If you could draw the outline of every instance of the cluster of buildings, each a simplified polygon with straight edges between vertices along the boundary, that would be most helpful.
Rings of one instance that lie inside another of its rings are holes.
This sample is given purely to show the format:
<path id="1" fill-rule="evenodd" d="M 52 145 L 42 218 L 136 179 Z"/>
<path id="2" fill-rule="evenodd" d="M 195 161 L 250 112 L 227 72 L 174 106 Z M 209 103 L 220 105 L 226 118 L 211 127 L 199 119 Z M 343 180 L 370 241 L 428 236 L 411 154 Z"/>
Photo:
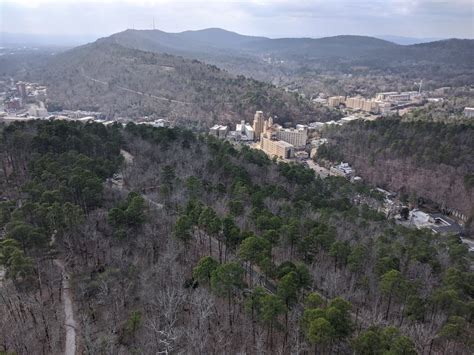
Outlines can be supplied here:
<path id="1" fill-rule="evenodd" d="M 385 92 L 377 93 L 375 97 L 370 99 L 364 98 L 360 96 L 353 97 L 337 96 L 329 97 L 327 100 L 327 105 L 331 107 L 339 107 L 343 106 L 353 110 L 359 110 L 365 112 L 377 114 L 386 114 L 394 108 L 405 106 L 409 104 L 421 103 L 422 99 L 420 92 L 416 91 L 410 91 L 408 92 Z"/>
<path id="2" fill-rule="evenodd" d="M 15 83 L 6 84 L 2 85 L 7 89 L 0 94 L 3 98 L 3 102 L 4 108 L 6 112 L 16 112 L 24 108 L 27 102 L 32 102 L 41 101 L 45 99 L 47 95 L 47 90 L 45 86 L 40 85 L 36 83 L 31 83 L 20 81 Z M 40 114 L 43 114 L 43 111 L 40 111 Z"/>
<path id="3" fill-rule="evenodd" d="M 235 131 L 229 131 L 228 126 L 222 125 L 215 125 L 210 128 L 210 134 L 222 139 L 225 138 L 235 141 L 250 142 L 256 142 L 255 147 L 260 148 L 271 157 L 275 157 L 283 159 L 289 159 L 295 157 L 295 150 L 305 150 L 308 139 L 308 126 L 304 125 L 298 125 L 294 128 L 283 128 L 281 125 L 274 123 L 272 116 L 266 119 L 262 111 L 256 111 L 252 124 L 242 121 L 236 125 Z M 298 157 L 308 157 L 308 153 L 296 152 Z"/>
<path id="4" fill-rule="evenodd" d="M 274 122 L 272 117 L 265 118 L 263 111 L 257 111 L 254 116 L 252 123 L 242 121 L 236 125 L 235 131 L 229 130 L 229 126 L 225 125 L 217 124 L 210 128 L 209 134 L 221 139 L 250 144 L 253 147 L 262 150 L 271 158 L 304 160 L 315 157 L 319 148 L 324 144 L 327 143 L 327 139 L 320 137 L 319 131 L 326 127 L 333 125 L 341 125 L 354 120 L 360 119 L 360 117 L 354 115 L 345 117 L 339 121 L 321 122 L 314 122 L 307 125 L 298 124 L 294 127 L 289 128 L 285 128 Z M 334 171 L 327 174 L 343 176 L 351 180 L 356 176 L 342 165 L 334 167 Z M 340 172 L 346 169 L 345 173 Z"/>

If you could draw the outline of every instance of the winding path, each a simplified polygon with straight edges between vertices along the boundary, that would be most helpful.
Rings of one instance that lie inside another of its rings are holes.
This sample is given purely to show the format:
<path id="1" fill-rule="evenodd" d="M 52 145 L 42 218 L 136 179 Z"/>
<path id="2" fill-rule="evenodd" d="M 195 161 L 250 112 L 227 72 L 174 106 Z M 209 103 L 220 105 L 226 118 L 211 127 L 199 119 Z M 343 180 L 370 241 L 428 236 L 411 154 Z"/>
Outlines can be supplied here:
<path id="1" fill-rule="evenodd" d="M 64 354 L 67 355 L 76 355 L 76 322 L 74 318 L 74 312 L 72 304 L 72 298 L 70 290 L 69 280 L 70 276 L 66 271 L 64 263 L 60 259 L 55 259 L 54 262 L 57 267 L 61 270 L 62 276 L 62 297 L 64 312 L 65 319 L 64 324 L 66 336 Z"/>

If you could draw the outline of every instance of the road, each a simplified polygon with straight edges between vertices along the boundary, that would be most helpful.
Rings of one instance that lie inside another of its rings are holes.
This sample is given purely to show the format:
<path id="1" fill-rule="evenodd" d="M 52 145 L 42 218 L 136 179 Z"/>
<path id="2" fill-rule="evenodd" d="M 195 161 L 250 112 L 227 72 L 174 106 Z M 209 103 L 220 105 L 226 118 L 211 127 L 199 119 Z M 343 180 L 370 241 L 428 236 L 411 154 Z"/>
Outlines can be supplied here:
<path id="1" fill-rule="evenodd" d="M 315 171 L 318 176 L 322 178 L 325 178 L 330 175 L 330 171 L 327 169 L 315 163 L 313 160 L 309 159 L 305 161 L 308 163 L 309 168 L 310 168 Z"/>
<path id="2" fill-rule="evenodd" d="M 72 304 L 72 299 L 69 282 L 70 276 L 66 271 L 64 263 L 60 259 L 55 259 L 54 264 L 61 270 L 62 276 L 62 298 L 64 311 L 65 321 L 64 323 L 66 336 L 65 342 L 65 346 L 64 355 L 76 355 L 76 330 L 77 326 L 74 317 L 74 312 Z"/>
<path id="3" fill-rule="evenodd" d="M 116 85 L 115 86 L 115 87 L 121 90 L 136 94 L 142 96 L 144 96 L 152 98 L 157 100 L 169 102 L 186 105 L 192 105 L 192 103 L 178 100 L 175 100 L 150 94 L 134 90 L 122 86 Z M 94 82 L 104 85 L 109 86 L 109 83 L 105 81 L 99 80 L 86 75 L 83 68 L 81 68 L 82 75 L 86 78 Z"/>

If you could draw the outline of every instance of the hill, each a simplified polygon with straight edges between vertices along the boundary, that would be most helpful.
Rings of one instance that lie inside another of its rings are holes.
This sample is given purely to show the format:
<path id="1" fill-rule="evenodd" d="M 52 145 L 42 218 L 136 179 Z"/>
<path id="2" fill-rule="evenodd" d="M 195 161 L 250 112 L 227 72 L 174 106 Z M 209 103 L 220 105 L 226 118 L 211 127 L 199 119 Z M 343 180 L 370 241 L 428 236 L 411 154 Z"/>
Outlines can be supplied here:
<path id="1" fill-rule="evenodd" d="M 338 79 L 342 86 L 334 94 L 370 94 L 392 88 L 411 89 L 414 80 L 423 80 L 426 88 L 434 87 L 467 85 L 471 83 L 474 72 L 474 40 L 461 40 L 453 39 L 410 45 L 402 45 L 376 38 L 364 36 L 339 36 L 313 39 L 309 38 L 285 38 L 275 39 L 245 36 L 219 29 L 171 33 L 152 31 L 128 30 L 111 36 L 115 42 L 128 47 L 142 50 L 180 55 L 189 58 L 195 58 L 225 69 L 234 74 L 241 74 L 283 86 L 297 88 L 308 95 L 324 91 L 332 94 L 335 88 L 327 82 L 326 74 Z M 357 91 L 358 78 L 365 80 L 367 92 Z M 357 78 L 347 77 L 348 74 Z"/>
<path id="2" fill-rule="evenodd" d="M 0 265 L 6 276 L 1 280 L 0 325 L 1 351 L 7 353 L 62 353 L 72 317 L 75 321 L 72 343 L 76 353 L 182 353 L 186 354 L 271 353 L 285 354 L 311 352 L 349 354 L 418 354 L 430 349 L 432 353 L 472 354 L 472 259 L 459 237 L 435 235 L 428 231 L 405 229 L 377 212 L 373 204 L 383 198 L 362 185 L 352 184 L 341 177 L 315 178 L 313 171 L 298 164 L 275 163 L 261 152 L 180 129 L 155 128 L 132 124 L 107 126 L 95 123 L 33 121 L 0 126 L 0 184 L 3 198 L 0 204 L 0 227 L 5 232 L 0 243 Z M 65 308 L 72 310 L 65 322 Z"/>
<path id="3" fill-rule="evenodd" d="M 399 193 L 412 203 L 428 201 L 437 203 L 441 207 L 456 209 L 468 217 L 474 217 L 474 159 L 472 153 L 474 149 L 474 126 L 470 124 L 449 124 L 430 122 L 404 122 L 397 119 L 384 119 L 371 122 L 355 122 L 349 125 L 327 131 L 326 135 L 332 143 L 318 153 L 319 159 L 328 159 L 335 162 L 348 161 L 366 181 Z"/>
<path id="4" fill-rule="evenodd" d="M 280 122 L 325 119 L 325 111 L 316 109 L 306 100 L 268 84 L 240 76 L 236 77 L 211 65 L 167 54 L 147 52 L 124 47 L 107 38 L 54 56 L 45 67 L 41 67 L 29 73 L 32 78 L 39 80 L 47 85 L 52 104 L 71 109 L 87 109 L 101 111 L 109 116 L 132 117 L 148 116 L 154 118 L 163 117 L 172 119 L 177 122 L 202 127 L 206 127 L 215 122 L 234 122 L 251 118 L 256 110 L 264 110 L 266 114 L 277 115 Z"/>

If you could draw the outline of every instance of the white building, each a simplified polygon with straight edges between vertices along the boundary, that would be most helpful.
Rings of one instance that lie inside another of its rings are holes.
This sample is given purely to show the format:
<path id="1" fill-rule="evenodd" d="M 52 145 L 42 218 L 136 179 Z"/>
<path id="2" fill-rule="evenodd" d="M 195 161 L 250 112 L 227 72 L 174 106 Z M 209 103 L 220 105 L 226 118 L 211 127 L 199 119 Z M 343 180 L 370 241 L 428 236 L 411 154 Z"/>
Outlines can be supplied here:
<path id="1" fill-rule="evenodd" d="M 359 120 L 360 118 L 360 117 L 353 115 L 352 115 L 345 117 L 341 118 L 341 123 L 347 123 L 352 121 Z"/>
<path id="2" fill-rule="evenodd" d="M 354 174 L 354 171 L 351 166 L 347 163 L 341 162 L 340 164 L 333 167 L 331 167 L 330 171 L 333 175 L 340 176 L 344 177 L 349 178 Z"/>
<path id="3" fill-rule="evenodd" d="M 215 136 L 219 138 L 225 138 L 227 134 L 228 130 L 228 126 L 218 125 L 217 124 L 210 128 L 210 134 Z"/>
<path id="4" fill-rule="evenodd" d="M 469 117 L 474 117 L 474 107 L 465 107 L 464 111 L 463 112 L 464 116 Z"/>
<path id="5" fill-rule="evenodd" d="M 155 127 L 168 127 L 170 126 L 170 122 L 168 120 L 162 119 L 158 119 L 154 121 L 152 125 Z"/>
<path id="6" fill-rule="evenodd" d="M 240 124 L 236 124 L 236 132 L 240 137 L 241 140 L 248 141 L 253 141 L 255 137 L 253 127 L 248 123 L 246 123 L 243 119 Z"/>
<path id="7" fill-rule="evenodd" d="M 300 147 L 304 147 L 306 144 L 308 138 L 307 129 L 305 128 L 296 129 L 292 128 L 278 130 L 276 130 L 276 138 L 291 144 L 295 147 L 299 148 Z"/>

